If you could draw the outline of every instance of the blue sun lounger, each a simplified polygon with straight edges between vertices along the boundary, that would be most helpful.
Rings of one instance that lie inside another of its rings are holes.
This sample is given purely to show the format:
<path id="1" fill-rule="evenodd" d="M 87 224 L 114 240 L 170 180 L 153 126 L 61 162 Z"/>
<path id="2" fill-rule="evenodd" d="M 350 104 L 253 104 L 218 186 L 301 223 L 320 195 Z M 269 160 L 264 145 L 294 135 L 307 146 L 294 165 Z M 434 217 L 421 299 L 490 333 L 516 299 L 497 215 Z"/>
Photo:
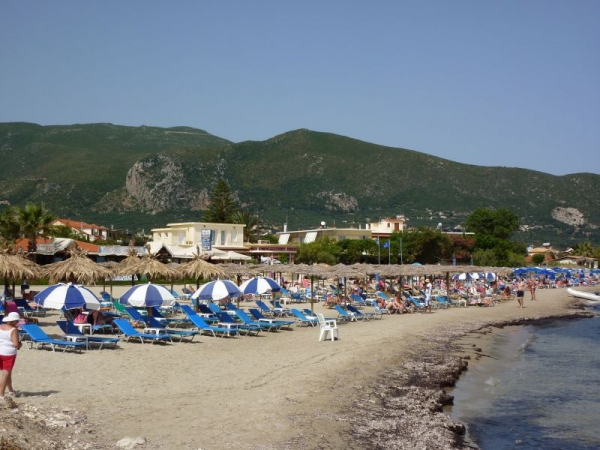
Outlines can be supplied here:
<path id="1" fill-rule="evenodd" d="M 238 308 L 235 312 L 238 318 L 239 318 L 243 325 L 254 326 L 259 326 L 262 330 L 267 331 L 279 331 L 282 325 L 283 324 L 275 322 L 259 321 L 261 320 L 254 321 L 242 310 Z"/>
<path id="2" fill-rule="evenodd" d="M 232 316 L 225 312 L 219 313 L 219 325 L 227 327 L 234 327 L 238 329 L 240 333 L 245 332 L 246 335 L 250 335 L 254 332 L 257 336 L 262 330 L 260 326 L 252 324 L 252 325 L 238 323 Z"/>
<path id="3" fill-rule="evenodd" d="M 355 314 L 358 318 L 370 319 L 374 319 L 378 314 L 374 313 L 364 313 L 360 311 L 355 307 L 352 305 L 347 305 L 347 310 L 351 313 Z M 380 319 L 383 318 L 381 317 L 383 316 L 379 315 Z"/>
<path id="4" fill-rule="evenodd" d="M 89 349 L 92 344 L 97 345 L 99 349 L 102 349 L 104 345 L 111 346 L 112 344 L 112 348 L 116 348 L 117 344 L 120 340 L 119 338 L 101 337 L 90 335 L 86 335 L 80 331 L 78 327 L 73 322 L 65 320 L 60 320 L 56 322 L 66 336 L 73 340 L 84 342 L 87 344 L 85 349 Z"/>
<path id="5" fill-rule="evenodd" d="M 366 319 L 366 316 L 359 316 L 352 312 L 347 311 L 343 307 L 339 305 L 335 305 L 334 309 L 338 312 L 339 316 L 338 316 L 337 320 L 344 321 L 349 321 L 349 322 Z"/>
<path id="6" fill-rule="evenodd" d="M 302 326 L 304 325 L 309 326 L 315 327 L 318 323 L 318 319 L 315 317 L 307 317 L 304 313 L 299 310 L 295 308 L 293 308 L 289 311 L 296 317 L 298 323 Z"/>
<path id="7" fill-rule="evenodd" d="M 175 329 L 169 328 L 160 321 L 153 316 L 148 316 L 146 319 L 147 326 L 156 330 L 163 330 L 173 338 L 178 338 L 180 342 L 184 341 L 184 338 L 189 338 L 189 342 L 192 342 L 194 338 L 199 332 L 195 330 L 191 330 Z"/>
<path id="8" fill-rule="evenodd" d="M 196 313 L 195 310 L 188 305 L 181 305 L 181 311 L 185 314 L 187 319 L 190 320 L 190 315 L 196 315 L 202 318 L 206 322 L 210 324 L 214 322 L 218 322 L 217 316 L 209 310 L 206 312 L 200 311 L 200 313 Z M 206 305 L 201 305 L 204 306 Z"/>
<path id="9" fill-rule="evenodd" d="M 266 317 L 263 315 L 261 311 L 255 308 L 250 308 L 249 311 L 256 320 L 260 322 L 261 321 L 268 323 L 276 323 L 280 325 L 280 328 L 284 328 L 291 329 L 291 326 L 295 324 L 295 320 L 285 320 Z"/>
<path id="10" fill-rule="evenodd" d="M 158 342 L 171 341 L 171 336 L 165 333 L 163 334 L 141 333 L 136 330 L 127 320 L 123 319 L 115 319 L 113 323 L 118 327 L 121 332 L 124 339 L 128 342 L 132 339 L 139 339 L 143 345 L 145 340 L 152 341 L 152 343 Z"/>
<path id="11" fill-rule="evenodd" d="M 45 333 L 45 331 L 36 324 L 25 324 L 20 327 L 29 338 L 30 348 L 32 349 L 34 344 L 37 344 L 37 348 L 42 348 L 47 345 L 51 348 L 54 353 L 56 347 L 62 348 L 64 353 L 69 348 L 74 349 L 72 350 L 86 348 L 86 342 L 75 342 L 64 340 L 60 340 L 52 338 Z"/>
<path id="12" fill-rule="evenodd" d="M 239 334 L 239 330 L 234 327 L 226 327 L 209 325 L 205 320 L 205 318 L 198 315 L 194 312 L 188 307 L 189 311 L 183 310 L 186 314 L 191 323 L 202 333 L 206 334 L 209 333 L 215 338 L 218 333 L 221 337 L 228 336 L 233 337 Z"/>

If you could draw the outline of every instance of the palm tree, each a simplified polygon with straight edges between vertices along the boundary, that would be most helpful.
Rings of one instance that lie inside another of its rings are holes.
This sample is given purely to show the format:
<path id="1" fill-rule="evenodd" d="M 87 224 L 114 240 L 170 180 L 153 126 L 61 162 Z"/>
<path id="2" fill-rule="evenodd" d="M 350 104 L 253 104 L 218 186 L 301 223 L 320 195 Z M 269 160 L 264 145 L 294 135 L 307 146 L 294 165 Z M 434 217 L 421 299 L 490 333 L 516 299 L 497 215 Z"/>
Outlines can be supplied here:
<path id="1" fill-rule="evenodd" d="M 16 209 L 11 206 L 7 207 L 0 216 L 0 235 L 10 243 L 13 243 L 20 235 L 20 227 L 17 218 Z"/>
<path id="2" fill-rule="evenodd" d="M 594 253 L 594 249 L 592 245 L 589 241 L 584 241 L 586 242 L 581 242 L 577 244 L 574 248 L 575 253 L 579 256 L 588 257 L 592 257 Z"/>
<path id="3" fill-rule="evenodd" d="M 245 225 L 244 232 L 244 242 L 256 242 L 258 231 L 259 233 L 260 224 L 257 216 L 244 211 L 235 211 L 230 217 L 231 223 L 240 224 Z"/>
<path id="4" fill-rule="evenodd" d="M 20 230 L 20 235 L 28 240 L 28 251 L 34 254 L 34 259 L 37 249 L 37 237 L 46 237 L 50 232 L 52 228 L 52 223 L 56 218 L 48 211 L 43 203 L 39 204 L 28 203 L 25 207 L 20 208 L 16 211 L 16 215 Z"/>

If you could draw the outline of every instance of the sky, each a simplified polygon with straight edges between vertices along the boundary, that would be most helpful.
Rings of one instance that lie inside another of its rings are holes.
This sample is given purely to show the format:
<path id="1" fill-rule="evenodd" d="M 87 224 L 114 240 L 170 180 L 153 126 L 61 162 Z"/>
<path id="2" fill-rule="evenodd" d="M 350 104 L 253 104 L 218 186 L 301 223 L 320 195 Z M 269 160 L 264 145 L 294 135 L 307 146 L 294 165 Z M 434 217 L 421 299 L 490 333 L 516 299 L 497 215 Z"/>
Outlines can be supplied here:
<path id="1" fill-rule="evenodd" d="M 235 142 L 266 139 L 298 128 L 333 133 L 391 147 L 406 148 L 458 162 L 482 166 L 519 167 L 557 175 L 585 172 L 600 173 L 600 0 L 458 0 L 388 1 L 280 0 L 160 1 L 2 0 L 0 10 L 0 122 L 26 121 L 45 125 L 104 122 L 132 126 L 191 126 Z"/>

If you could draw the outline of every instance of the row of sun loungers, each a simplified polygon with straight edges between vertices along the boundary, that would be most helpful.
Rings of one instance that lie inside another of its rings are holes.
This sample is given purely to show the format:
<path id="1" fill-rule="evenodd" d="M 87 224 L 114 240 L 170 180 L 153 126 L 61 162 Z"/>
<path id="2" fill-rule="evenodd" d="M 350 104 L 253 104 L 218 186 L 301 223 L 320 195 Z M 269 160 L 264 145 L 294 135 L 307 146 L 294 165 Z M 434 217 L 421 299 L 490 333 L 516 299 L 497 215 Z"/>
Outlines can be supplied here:
<path id="1" fill-rule="evenodd" d="M 64 333 L 61 339 L 52 338 L 40 327 L 35 324 L 22 325 L 22 334 L 27 338 L 28 348 L 44 348 L 79 351 L 94 348 L 116 348 L 120 341 L 147 343 L 174 342 L 192 342 L 197 335 L 207 335 L 215 337 L 234 337 L 242 335 L 257 335 L 264 332 L 276 332 L 296 326 L 316 327 L 325 323 L 347 323 L 363 321 L 381 320 L 384 315 L 390 314 L 389 310 L 379 307 L 373 299 L 366 300 L 356 295 L 350 295 L 351 301 L 343 307 L 337 304 L 333 308 L 337 317 L 320 318 L 307 308 L 288 308 L 273 300 L 270 307 L 261 299 L 255 300 L 256 308 L 241 309 L 232 303 L 227 304 L 224 310 L 214 303 L 190 305 L 177 305 L 177 309 L 186 317 L 177 318 L 163 315 L 165 311 L 158 308 L 152 308 L 149 314 L 113 301 L 112 305 L 116 317 L 111 325 L 104 326 L 117 333 L 117 337 L 104 337 L 84 334 L 76 324 L 67 320 L 60 320 L 56 322 Z M 459 305 L 447 297 L 437 295 L 435 299 L 435 307 L 446 308 Z M 414 311 L 424 310 L 424 305 L 418 298 L 405 294 L 406 301 L 412 303 Z M 373 312 L 366 312 L 359 309 L 368 306 L 373 308 Z M 385 297 L 384 293 L 378 292 L 377 295 Z"/>

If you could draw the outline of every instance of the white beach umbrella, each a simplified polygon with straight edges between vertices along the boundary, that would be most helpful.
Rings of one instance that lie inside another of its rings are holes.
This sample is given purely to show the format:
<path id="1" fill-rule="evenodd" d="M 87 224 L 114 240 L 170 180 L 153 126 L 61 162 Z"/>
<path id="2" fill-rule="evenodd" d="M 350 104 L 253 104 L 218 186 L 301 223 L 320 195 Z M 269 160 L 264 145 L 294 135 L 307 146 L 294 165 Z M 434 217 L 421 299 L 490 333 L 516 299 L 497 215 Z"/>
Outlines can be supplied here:
<path id="1" fill-rule="evenodd" d="M 51 309 L 64 309 L 69 310 L 79 308 L 84 308 L 96 310 L 100 308 L 100 302 L 93 292 L 82 286 L 69 283 L 60 283 L 48 287 L 39 293 L 34 298 L 34 302 L 43 307 Z"/>
<path id="2" fill-rule="evenodd" d="M 135 307 L 148 307 L 159 306 L 166 302 L 172 303 L 175 299 L 170 290 L 164 286 L 148 283 L 130 287 L 120 298 L 120 303 L 124 304 L 128 304 Z"/>
<path id="3" fill-rule="evenodd" d="M 217 281 L 212 281 L 203 285 L 192 295 L 191 299 L 210 300 L 219 300 L 227 297 L 234 298 L 239 297 L 242 293 L 238 286 L 229 280 L 215 280 Z"/>

